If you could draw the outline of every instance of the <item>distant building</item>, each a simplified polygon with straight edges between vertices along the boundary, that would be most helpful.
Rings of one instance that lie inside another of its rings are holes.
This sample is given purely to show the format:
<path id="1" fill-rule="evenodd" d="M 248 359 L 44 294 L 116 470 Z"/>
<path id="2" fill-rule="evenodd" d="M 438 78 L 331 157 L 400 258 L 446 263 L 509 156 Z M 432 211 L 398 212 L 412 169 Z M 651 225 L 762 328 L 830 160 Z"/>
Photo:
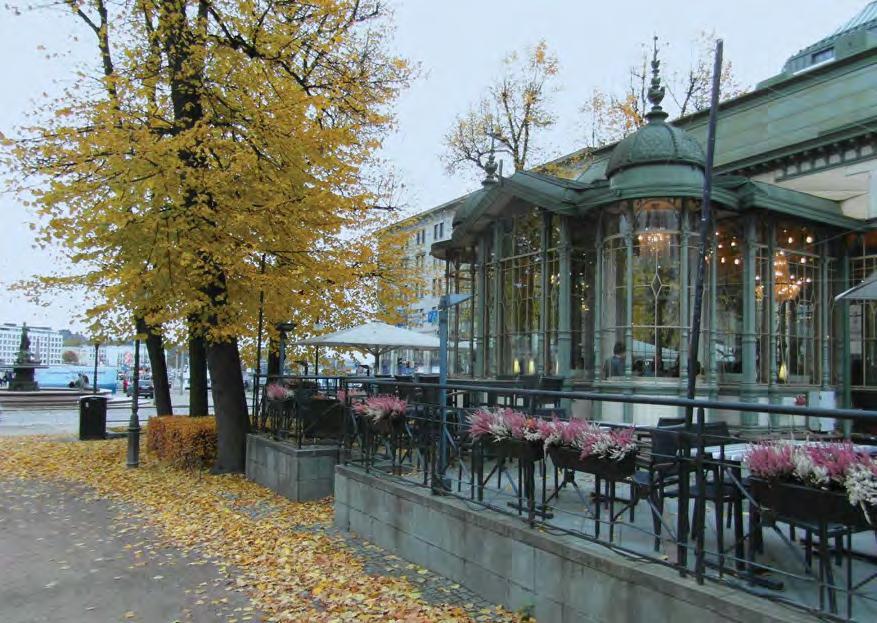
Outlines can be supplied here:
<path id="1" fill-rule="evenodd" d="M 60 332 L 47 327 L 40 327 L 28 326 L 28 334 L 31 345 L 31 352 L 45 365 L 57 365 L 61 363 L 61 358 L 63 338 Z M 0 327 L 0 365 L 9 365 L 13 363 L 18 355 L 21 338 L 22 326 L 10 323 L 2 323 Z"/>
<path id="2" fill-rule="evenodd" d="M 455 212 L 463 197 L 445 203 L 407 218 L 392 226 L 394 231 L 401 229 L 411 234 L 402 250 L 403 254 L 402 261 L 406 266 L 414 268 L 418 283 L 414 286 L 414 296 L 407 303 L 404 327 L 423 333 L 438 336 L 438 317 L 437 313 L 439 297 L 444 293 L 445 262 L 429 255 L 432 244 L 450 239 Z M 401 351 L 382 358 L 382 373 L 398 373 L 397 361 L 409 362 L 421 372 L 428 372 L 438 364 L 430 352 L 421 352 Z"/>
<path id="3" fill-rule="evenodd" d="M 134 345 L 132 343 L 117 345 L 100 345 L 98 352 L 98 361 L 99 365 L 122 368 L 133 366 L 134 352 Z M 93 344 L 87 344 L 77 347 L 73 347 L 64 350 L 71 350 L 77 353 L 78 361 L 81 365 L 94 366 L 95 349 Z M 144 364 L 148 364 L 148 358 L 145 353 L 145 348 L 141 352 Z"/>

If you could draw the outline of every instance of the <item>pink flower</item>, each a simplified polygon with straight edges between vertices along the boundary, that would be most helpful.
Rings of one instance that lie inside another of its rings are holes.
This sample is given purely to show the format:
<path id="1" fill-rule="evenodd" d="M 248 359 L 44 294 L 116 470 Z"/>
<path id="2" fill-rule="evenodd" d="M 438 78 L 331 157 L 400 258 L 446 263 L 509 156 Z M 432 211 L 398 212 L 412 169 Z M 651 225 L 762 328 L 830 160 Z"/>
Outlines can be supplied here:
<path id="1" fill-rule="evenodd" d="M 278 383 L 271 383 L 266 386 L 265 390 L 267 398 L 273 400 L 282 400 L 287 398 L 290 396 L 290 392 L 288 388 Z"/>
<path id="2" fill-rule="evenodd" d="M 354 405 L 353 409 L 356 413 L 370 418 L 376 422 L 380 421 L 386 418 L 399 418 L 404 417 L 407 409 L 407 402 L 395 396 L 389 395 L 377 395 L 368 398 L 364 401 Z"/>

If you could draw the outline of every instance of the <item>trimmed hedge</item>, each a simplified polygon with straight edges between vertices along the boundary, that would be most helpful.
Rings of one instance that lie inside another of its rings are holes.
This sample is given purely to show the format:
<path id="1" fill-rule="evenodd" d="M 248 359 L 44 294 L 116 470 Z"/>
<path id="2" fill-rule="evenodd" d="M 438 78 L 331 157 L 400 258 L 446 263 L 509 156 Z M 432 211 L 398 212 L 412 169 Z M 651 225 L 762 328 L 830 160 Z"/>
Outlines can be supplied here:
<path id="1" fill-rule="evenodd" d="M 160 416 L 149 419 L 146 442 L 147 450 L 162 462 L 186 469 L 200 469 L 212 466 L 216 460 L 217 448 L 216 422 L 214 417 Z"/>

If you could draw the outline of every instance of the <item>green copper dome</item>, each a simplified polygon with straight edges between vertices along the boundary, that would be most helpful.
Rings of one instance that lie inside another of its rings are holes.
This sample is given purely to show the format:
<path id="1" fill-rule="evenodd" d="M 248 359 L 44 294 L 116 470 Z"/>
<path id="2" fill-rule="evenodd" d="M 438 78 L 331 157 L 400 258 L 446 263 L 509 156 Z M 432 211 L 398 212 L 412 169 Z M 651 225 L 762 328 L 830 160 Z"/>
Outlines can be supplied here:
<path id="1" fill-rule="evenodd" d="M 652 64 L 653 75 L 648 95 L 653 108 L 645 115 L 647 123 L 618 143 L 611 155 L 606 168 L 605 174 L 608 179 L 615 173 L 623 169 L 646 164 L 672 164 L 681 163 L 693 165 L 703 169 L 705 165 L 705 155 L 699 143 L 685 131 L 666 123 L 667 114 L 660 105 L 666 90 L 661 86 L 658 71 L 657 46 Z"/>
<path id="2" fill-rule="evenodd" d="M 622 169 L 644 164 L 662 164 L 685 163 L 703 168 L 705 164 L 705 155 L 699 143 L 686 132 L 662 121 L 650 121 L 634 133 L 621 141 L 612 152 L 605 173 L 607 178 Z"/>

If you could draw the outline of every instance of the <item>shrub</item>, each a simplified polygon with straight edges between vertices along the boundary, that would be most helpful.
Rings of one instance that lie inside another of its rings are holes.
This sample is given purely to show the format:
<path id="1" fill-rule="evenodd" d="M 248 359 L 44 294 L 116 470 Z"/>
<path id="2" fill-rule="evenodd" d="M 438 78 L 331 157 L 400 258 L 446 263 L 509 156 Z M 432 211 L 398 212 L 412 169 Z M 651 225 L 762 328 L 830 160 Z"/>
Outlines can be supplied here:
<path id="1" fill-rule="evenodd" d="M 147 451 L 154 455 L 159 461 L 178 467 L 189 469 L 200 469 L 212 466 L 216 458 L 217 448 L 216 422 L 214 417 L 161 416 L 151 418 L 147 427 Z"/>

